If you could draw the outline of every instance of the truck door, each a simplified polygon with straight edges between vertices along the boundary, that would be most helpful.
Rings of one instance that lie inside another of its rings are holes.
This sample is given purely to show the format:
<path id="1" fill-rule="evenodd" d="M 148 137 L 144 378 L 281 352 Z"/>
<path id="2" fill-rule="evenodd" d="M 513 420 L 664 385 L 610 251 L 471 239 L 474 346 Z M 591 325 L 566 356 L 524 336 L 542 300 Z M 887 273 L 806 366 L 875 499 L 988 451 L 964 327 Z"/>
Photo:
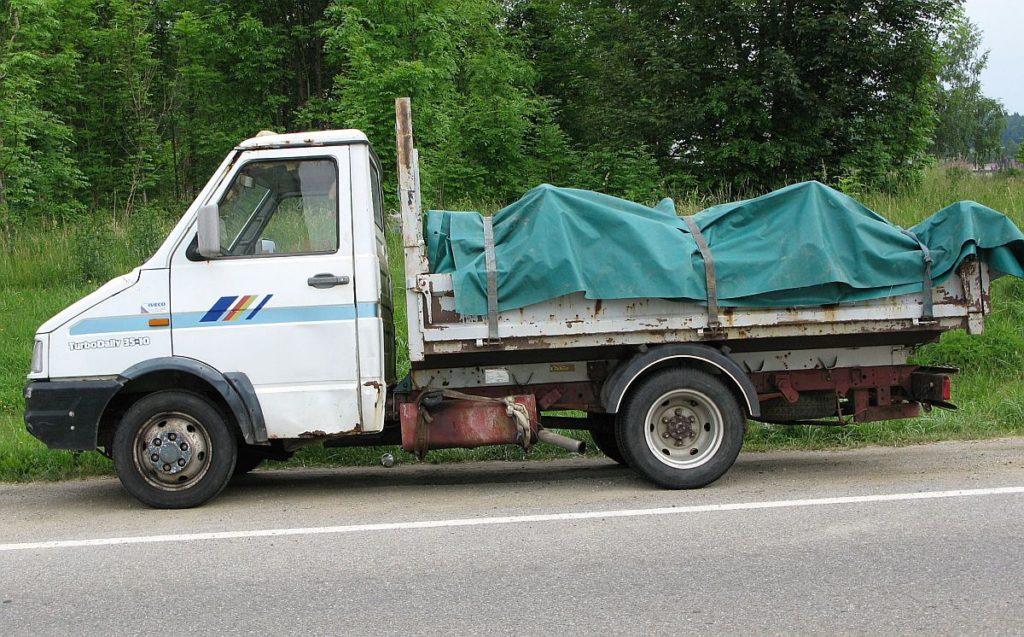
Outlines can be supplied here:
<path id="1" fill-rule="evenodd" d="M 284 159 L 281 151 L 247 151 L 208 201 L 219 204 L 222 258 L 205 259 L 197 253 L 194 235 L 182 244 L 173 258 L 171 272 L 172 342 L 173 354 L 203 361 L 222 372 L 245 372 L 256 390 L 270 438 L 293 438 L 354 431 L 362 428 L 359 357 L 358 316 L 376 314 L 376 305 L 360 308 L 356 301 L 352 221 L 350 147 L 292 149 Z"/>

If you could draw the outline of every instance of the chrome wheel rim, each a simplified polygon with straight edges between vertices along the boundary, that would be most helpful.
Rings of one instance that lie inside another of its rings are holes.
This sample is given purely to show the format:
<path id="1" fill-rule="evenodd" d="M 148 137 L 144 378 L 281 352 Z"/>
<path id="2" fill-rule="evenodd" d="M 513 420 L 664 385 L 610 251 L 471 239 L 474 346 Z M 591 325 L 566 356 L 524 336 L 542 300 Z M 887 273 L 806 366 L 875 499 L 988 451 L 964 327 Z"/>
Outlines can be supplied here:
<path id="1" fill-rule="evenodd" d="M 645 421 L 645 439 L 652 454 L 659 462 L 678 469 L 690 469 L 703 465 L 713 457 L 721 446 L 724 435 L 724 421 L 720 410 L 710 398 L 702 392 L 691 389 L 678 389 L 666 393 L 653 402 Z"/>
<path id="2" fill-rule="evenodd" d="M 152 486 L 165 491 L 177 491 L 189 488 L 202 479 L 209 469 L 211 449 L 210 437 L 204 426 L 197 420 L 189 415 L 175 412 L 156 415 L 139 428 L 134 441 L 134 461 L 139 474 Z"/>

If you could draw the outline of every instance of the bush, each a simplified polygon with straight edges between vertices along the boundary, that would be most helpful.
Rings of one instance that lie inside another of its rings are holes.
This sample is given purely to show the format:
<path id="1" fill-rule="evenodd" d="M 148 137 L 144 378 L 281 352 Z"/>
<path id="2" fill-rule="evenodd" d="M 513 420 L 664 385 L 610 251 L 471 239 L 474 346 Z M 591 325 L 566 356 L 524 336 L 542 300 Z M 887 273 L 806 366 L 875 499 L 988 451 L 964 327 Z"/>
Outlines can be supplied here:
<path id="1" fill-rule="evenodd" d="M 73 262 L 79 283 L 95 283 L 105 281 L 112 277 L 113 271 L 110 262 L 110 254 L 114 245 L 111 227 L 96 217 L 91 217 L 84 220 L 77 226 L 72 234 L 70 248 Z"/>
<path id="2" fill-rule="evenodd" d="M 152 204 L 148 204 L 139 208 L 130 218 L 128 225 L 128 256 L 134 266 L 146 262 L 160 246 L 166 237 L 169 229 L 168 219 L 169 215 L 167 210 Z"/>

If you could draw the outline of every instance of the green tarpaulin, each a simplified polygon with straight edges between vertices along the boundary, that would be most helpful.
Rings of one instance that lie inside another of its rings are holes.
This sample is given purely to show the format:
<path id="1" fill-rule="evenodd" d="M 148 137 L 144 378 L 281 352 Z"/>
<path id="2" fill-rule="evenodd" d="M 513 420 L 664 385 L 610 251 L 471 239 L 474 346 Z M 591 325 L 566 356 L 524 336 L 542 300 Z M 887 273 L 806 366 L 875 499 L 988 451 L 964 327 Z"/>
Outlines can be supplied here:
<path id="1" fill-rule="evenodd" d="M 898 227 L 851 198 L 818 182 L 804 182 L 749 200 L 715 206 L 693 217 L 710 247 L 715 262 L 719 304 L 740 307 L 788 307 L 843 303 L 921 291 L 925 264 L 919 244 Z M 660 298 L 705 302 L 707 297 L 703 258 L 683 219 L 676 215 L 670 199 L 652 208 L 594 192 L 541 185 L 493 216 L 499 310 L 515 309 L 582 290 L 589 299 Z M 976 255 L 991 266 L 993 277 L 1006 274 L 1024 277 L 1024 234 L 1005 216 L 980 204 L 966 200 L 947 207 L 910 229 L 931 251 L 933 281 L 940 285 L 968 255 Z M 469 315 L 487 314 L 487 283 L 481 214 L 473 212 L 428 211 L 427 242 L 433 272 L 452 272 L 457 312 Z"/>

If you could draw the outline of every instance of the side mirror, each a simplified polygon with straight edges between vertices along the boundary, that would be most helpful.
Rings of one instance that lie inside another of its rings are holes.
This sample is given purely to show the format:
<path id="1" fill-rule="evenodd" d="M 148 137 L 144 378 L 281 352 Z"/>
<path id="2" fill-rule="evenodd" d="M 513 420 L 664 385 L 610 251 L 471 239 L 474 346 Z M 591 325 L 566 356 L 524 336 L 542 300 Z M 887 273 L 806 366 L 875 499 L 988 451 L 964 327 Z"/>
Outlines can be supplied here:
<path id="1" fill-rule="evenodd" d="M 211 203 L 200 207 L 198 211 L 198 253 L 205 258 L 213 258 L 222 256 L 220 241 L 220 225 L 219 212 L 217 204 Z"/>

